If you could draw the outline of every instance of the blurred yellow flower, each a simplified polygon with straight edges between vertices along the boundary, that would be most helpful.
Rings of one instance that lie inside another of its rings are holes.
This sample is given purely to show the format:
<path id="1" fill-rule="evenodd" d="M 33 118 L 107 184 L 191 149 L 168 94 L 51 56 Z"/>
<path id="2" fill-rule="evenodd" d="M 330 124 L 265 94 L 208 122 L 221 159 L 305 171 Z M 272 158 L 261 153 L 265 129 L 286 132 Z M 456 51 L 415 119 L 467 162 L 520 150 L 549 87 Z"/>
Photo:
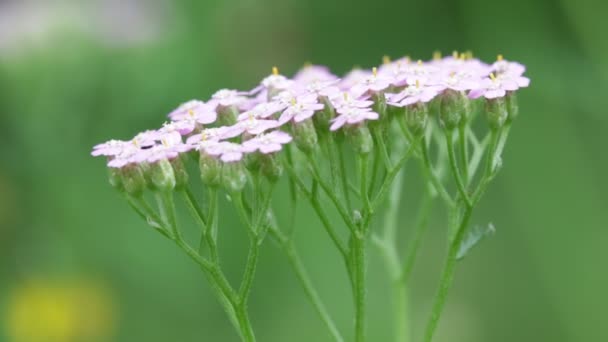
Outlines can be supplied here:
<path id="1" fill-rule="evenodd" d="M 116 311 L 111 296 L 107 290 L 98 283 L 80 280 L 74 281 L 62 281 L 58 282 L 40 279 L 35 279 L 15 288 L 8 301 L 6 319 L 6 330 L 11 342 L 55 342 L 108 341 L 113 331 Z"/>

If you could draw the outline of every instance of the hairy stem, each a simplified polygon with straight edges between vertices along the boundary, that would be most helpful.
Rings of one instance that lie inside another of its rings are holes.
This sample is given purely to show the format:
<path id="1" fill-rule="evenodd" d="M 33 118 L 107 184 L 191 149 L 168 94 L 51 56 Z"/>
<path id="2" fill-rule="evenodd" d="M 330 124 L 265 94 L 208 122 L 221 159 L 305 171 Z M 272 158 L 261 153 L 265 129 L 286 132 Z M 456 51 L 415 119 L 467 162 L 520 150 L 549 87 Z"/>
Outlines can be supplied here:
<path id="1" fill-rule="evenodd" d="M 445 133 L 449 162 L 453 176 L 457 186 L 460 195 L 468 207 L 472 206 L 466 187 L 462 178 L 460 169 L 457 162 L 455 152 L 453 140 L 453 130 L 446 130 Z"/>
<path id="2" fill-rule="evenodd" d="M 332 319 L 319 295 L 314 287 L 294 246 L 292 241 L 285 236 L 277 227 L 271 226 L 270 229 L 270 233 L 277 241 L 283 251 L 287 256 L 290 264 L 308 299 L 323 322 L 333 338 L 337 342 L 343 342 L 344 340 Z"/>
<path id="3" fill-rule="evenodd" d="M 355 342 L 364 342 L 366 333 L 366 252 L 366 240 L 364 234 L 354 234 L 351 236 L 352 242 L 352 259 L 354 269 L 353 273 L 354 281 L 355 321 Z"/>
<path id="4" fill-rule="evenodd" d="M 466 208 L 461 221 L 457 228 L 454 238 L 449 244 L 448 253 L 447 257 L 441 276 L 437 293 L 435 297 L 430 317 L 427 323 L 423 341 L 426 342 L 431 342 L 435 332 L 442 312 L 446 302 L 447 296 L 453 282 L 455 268 L 457 260 L 458 251 L 465 235 L 466 229 L 472 213 L 472 208 Z"/>

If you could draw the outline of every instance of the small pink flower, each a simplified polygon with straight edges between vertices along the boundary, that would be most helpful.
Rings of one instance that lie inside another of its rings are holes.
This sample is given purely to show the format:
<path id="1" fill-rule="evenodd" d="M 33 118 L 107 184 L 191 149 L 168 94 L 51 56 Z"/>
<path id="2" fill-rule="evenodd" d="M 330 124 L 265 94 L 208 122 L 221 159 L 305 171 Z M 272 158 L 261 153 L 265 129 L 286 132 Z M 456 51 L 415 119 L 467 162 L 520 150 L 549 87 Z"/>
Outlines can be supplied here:
<path id="1" fill-rule="evenodd" d="M 316 111 L 321 110 L 325 107 L 323 104 L 317 102 L 316 96 L 312 95 L 312 97 L 308 96 L 301 96 L 294 99 L 293 98 L 291 102 L 280 117 L 278 121 L 280 126 L 292 120 L 297 123 L 301 122 L 312 117 Z"/>
<path id="2" fill-rule="evenodd" d="M 349 90 L 355 85 L 359 83 L 371 75 L 372 75 L 372 72 L 368 70 L 363 70 L 356 68 L 348 73 L 343 77 L 338 85 L 339 88 L 343 90 Z"/>
<path id="3" fill-rule="evenodd" d="M 499 55 L 497 61 L 492 64 L 490 71 L 494 73 L 497 77 L 500 75 L 507 75 L 513 77 L 522 76 L 526 70 L 525 66 L 517 62 L 513 62 L 503 59 L 502 55 Z"/>
<path id="4" fill-rule="evenodd" d="M 277 113 L 285 109 L 285 106 L 277 101 L 272 101 L 270 102 L 263 102 L 258 104 L 253 108 L 242 113 L 238 116 L 238 120 L 243 120 L 248 119 L 252 117 L 258 119 L 264 119 L 268 118 Z"/>
<path id="5" fill-rule="evenodd" d="M 346 124 L 352 125 L 361 123 L 367 120 L 377 120 L 380 116 L 375 112 L 368 109 L 353 107 L 349 107 L 340 113 L 336 118 L 332 119 L 332 124 L 330 128 L 331 131 L 335 131 Z"/>
<path id="6" fill-rule="evenodd" d="M 176 109 L 169 114 L 169 118 L 174 121 L 178 121 L 183 120 L 189 118 L 194 118 L 198 122 L 202 124 L 210 124 L 215 122 L 217 118 L 217 114 L 215 111 L 215 106 L 218 104 L 210 103 L 208 104 L 198 100 L 191 100 L 181 105 Z"/>
<path id="7" fill-rule="evenodd" d="M 124 145 L 122 149 L 117 153 L 112 156 L 110 156 L 107 165 L 112 168 L 121 168 L 129 164 L 133 163 L 133 157 L 142 151 L 141 149 L 136 146 L 132 143 Z"/>
<path id="8" fill-rule="evenodd" d="M 109 141 L 94 146 L 91 155 L 94 156 L 115 156 L 119 154 L 124 150 L 126 145 L 130 145 L 133 146 L 132 142 L 128 141 L 114 140 L 109 140 Z"/>
<path id="9" fill-rule="evenodd" d="M 224 126 L 220 127 L 214 128 L 207 128 L 203 129 L 200 133 L 189 136 L 185 143 L 192 145 L 196 145 L 200 142 L 205 141 L 218 141 L 230 138 L 228 134 L 228 128 Z"/>
<path id="10" fill-rule="evenodd" d="M 193 118 L 185 118 L 185 119 L 168 123 L 165 123 L 161 129 L 159 129 L 159 132 L 177 132 L 181 135 L 187 135 L 193 132 L 196 127 L 197 121 Z"/>
<path id="11" fill-rule="evenodd" d="M 350 91 L 356 96 L 358 97 L 363 95 L 382 91 L 389 87 L 393 83 L 393 79 L 388 77 L 385 75 L 378 74 L 377 69 L 373 68 L 372 74 L 364 78 L 354 85 L 352 87 Z"/>
<path id="12" fill-rule="evenodd" d="M 159 133 L 159 143 L 149 148 L 141 149 L 136 153 L 130 157 L 130 162 L 137 163 L 147 162 L 148 163 L 154 163 L 163 159 L 174 159 L 180 154 L 191 150 L 193 146 L 183 143 L 181 135 L 177 132 L 173 131 L 174 132 Z"/>
<path id="13" fill-rule="evenodd" d="M 251 139 L 244 142 L 242 146 L 244 151 L 249 153 L 257 151 L 266 154 L 280 151 L 282 149 L 282 145 L 286 144 L 292 141 L 292 137 L 288 134 L 284 132 L 280 131 L 273 131 L 266 134 L 259 135 Z"/>
<path id="14" fill-rule="evenodd" d="M 469 97 L 474 99 L 482 96 L 488 99 L 493 99 L 506 96 L 507 92 L 515 91 L 528 86 L 530 81 L 528 78 L 521 76 L 511 76 L 504 74 L 496 76 L 492 73 L 489 78 L 482 79 L 479 88 L 469 91 Z"/>
<path id="15" fill-rule="evenodd" d="M 321 96 L 330 97 L 334 96 L 342 91 L 335 85 L 339 82 L 339 78 L 334 80 L 326 81 L 320 81 L 316 80 L 308 83 L 305 87 L 305 91 L 308 93 L 317 95 L 317 97 Z"/>
<path id="16" fill-rule="evenodd" d="M 212 156 L 216 156 L 220 158 L 224 162 L 235 162 L 239 161 L 243 158 L 243 154 L 247 151 L 244 150 L 242 145 L 230 142 L 219 142 L 204 148 L 204 152 Z"/>
<path id="17" fill-rule="evenodd" d="M 347 92 L 341 92 L 343 93 L 337 94 L 330 98 L 330 101 L 333 107 L 338 111 L 343 108 L 349 108 L 353 107 L 360 108 L 367 108 L 373 105 L 373 101 L 369 100 L 368 101 L 366 97 L 362 98 L 358 98 L 351 94 Z"/>
<path id="18" fill-rule="evenodd" d="M 268 76 L 262 80 L 261 85 L 264 89 L 285 90 L 292 88 L 295 84 L 295 82 L 282 75 L 280 75 L 278 69 L 275 67 L 272 68 L 272 74 Z"/>
<path id="19" fill-rule="evenodd" d="M 426 103 L 430 101 L 434 98 L 440 93 L 441 89 L 440 87 L 428 85 L 421 82 L 417 80 L 414 84 L 407 86 L 404 90 L 399 93 L 395 94 L 387 94 L 387 104 L 398 107 L 402 107 L 410 105 L 417 103 Z"/>
<path id="20" fill-rule="evenodd" d="M 294 81 L 300 84 L 306 84 L 318 81 L 322 82 L 329 81 L 333 81 L 338 79 L 338 77 L 330 72 L 329 68 L 319 65 L 306 65 L 295 74 L 293 78 Z"/>
<path id="21" fill-rule="evenodd" d="M 244 133 L 247 133 L 253 135 L 257 135 L 262 133 L 270 129 L 280 126 L 279 122 L 275 120 L 259 119 L 252 116 L 245 119 L 239 121 L 234 125 L 230 126 L 226 128 L 225 136 L 230 138 L 238 136 Z"/>
<path id="22" fill-rule="evenodd" d="M 156 130 L 148 130 L 137 134 L 131 141 L 133 144 L 139 148 L 143 148 L 150 147 L 156 144 L 157 140 L 158 142 L 163 135 L 164 134 Z"/>
<path id="23" fill-rule="evenodd" d="M 451 89 L 457 91 L 466 91 L 478 88 L 481 81 L 481 77 L 473 77 L 469 74 L 453 72 L 448 73 L 450 74 L 442 74 L 436 77 L 436 81 L 432 83 L 437 86 L 440 91 L 447 89 Z"/>
<path id="24" fill-rule="evenodd" d="M 413 84 L 413 81 L 417 80 L 424 81 L 429 81 L 433 79 L 441 70 L 441 69 L 434 65 L 430 63 L 425 63 L 420 60 L 415 63 L 408 63 L 403 71 L 399 76 L 395 77 L 394 84 L 398 86 L 402 86 L 408 84 Z"/>
<path id="25" fill-rule="evenodd" d="M 247 99 L 246 94 L 248 93 L 235 90 L 227 89 L 221 89 L 212 95 L 212 101 L 218 105 L 223 107 L 238 106 L 244 103 Z"/>

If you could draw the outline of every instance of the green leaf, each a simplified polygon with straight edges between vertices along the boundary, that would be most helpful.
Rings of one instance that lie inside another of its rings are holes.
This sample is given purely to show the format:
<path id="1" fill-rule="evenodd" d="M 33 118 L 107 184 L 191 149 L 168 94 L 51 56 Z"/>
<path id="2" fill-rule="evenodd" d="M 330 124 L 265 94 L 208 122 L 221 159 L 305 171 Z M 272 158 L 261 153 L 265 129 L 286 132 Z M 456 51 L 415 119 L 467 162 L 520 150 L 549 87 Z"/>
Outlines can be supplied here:
<path id="1" fill-rule="evenodd" d="M 463 240 L 460 246 L 459 250 L 455 259 L 459 260 L 463 259 L 469 252 L 473 248 L 486 238 L 492 236 L 496 231 L 495 227 L 491 222 L 486 226 L 476 226 L 471 229 Z"/>

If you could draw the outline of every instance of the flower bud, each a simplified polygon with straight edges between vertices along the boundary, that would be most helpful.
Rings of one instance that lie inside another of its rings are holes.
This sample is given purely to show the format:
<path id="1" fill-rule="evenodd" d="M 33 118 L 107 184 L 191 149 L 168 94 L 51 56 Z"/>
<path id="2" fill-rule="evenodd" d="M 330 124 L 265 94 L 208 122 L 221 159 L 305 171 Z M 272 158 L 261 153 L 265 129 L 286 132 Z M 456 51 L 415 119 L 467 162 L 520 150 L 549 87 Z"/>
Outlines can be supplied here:
<path id="1" fill-rule="evenodd" d="M 508 120 L 511 121 L 515 120 L 516 118 L 519 114 L 519 107 L 517 99 L 515 93 L 511 92 L 507 94 L 506 99 L 506 104 L 508 116 Z"/>
<path id="2" fill-rule="evenodd" d="M 230 106 L 226 107 L 222 106 L 218 106 L 217 110 L 218 116 L 218 121 L 221 125 L 225 126 L 229 126 L 233 125 L 237 122 L 237 118 L 240 112 L 236 106 Z"/>
<path id="3" fill-rule="evenodd" d="M 176 180 L 174 171 L 172 166 L 170 162 L 166 159 L 162 159 L 157 162 L 150 165 L 149 175 L 151 183 L 155 189 L 162 191 L 171 191 L 175 188 L 176 184 Z"/>
<path id="4" fill-rule="evenodd" d="M 494 99 L 487 99 L 485 109 L 486 107 L 486 114 L 490 127 L 495 130 L 503 126 L 509 115 L 507 110 L 507 106 L 506 102 L 504 98 L 496 98 Z"/>
<path id="5" fill-rule="evenodd" d="M 201 151 L 199 161 L 199 166 L 201 174 L 201 179 L 204 185 L 214 188 L 220 185 L 221 181 L 222 167 L 221 162 L 217 158 L 210 156 Z"/>
<path id="6" fill-rule="evenodd" d="M 123 187 L 125 192 L 136 197 L 141 196 L 141 195 L 146 187 L 147 182 L 142 168 L 138 165 L 128 165 L 120 169 L 122 187 Z"/>
<path id="7" fill-rule="evenodd" d="M 348 127 L 347 134 L 356 153 L 363 154 L 367 154 L 371 152 L 374 146 L 372 137 L 370 132 L 367 126 L 363 125 L 355 125 L 351 127 Z"/>
<path id="8" fill-rule="evenodd" d="M 296 145 L 301 151 L 305 153 L 309 153 L 313 151 L 316 147 L 318 142 L 318 138 L 317 133 L 312 120 L 308 119 L 298 123 L 293 124 L 293 130 L 294 140 Z"/>
<path id="9" fill-rule="evenodd" d="M 283 166 L 279 160 L 276 154 L 262 154 L 259 159 L 260 165 L 260 170 L 263 175 L 272 183 L 276 183 L 279 179 L 283 172 Z"/>
<path id="10" fill-rule="evenodd" d="M 421 136 L 424 132 L 426 125 L 428 121 L 428 107 L 425 103 L 420 103 L 412 106 L 405 107 L 405 120 L 410 130 L 414 136 Z"/>
<path id="11" fill-rule="evenodd" d="M 110 185 L 119 191 L 121 192 L 124 191 L 124 186 L 122 182 L 122 178 L 119 169 L 110 167 L 109 169 L 108 167 L 108 177 Z"/>
<path id="12" fill-rule="evenodd" d="M 325 96 L 320 96 L 320 102 L 324 104 L 324 109 L 315 113 L 313 117 L 314 123 L 317 128 L 318 128 L 318 132 L 322 133 L 321 132 L 329 134 L 330 120 L 335 117 L 335 110 L 329 99 Z"/>
<path id="13" fill-rule="evenodd" d="M 247 180 L 247 176 L 243 164 L 239 162 L 235 162 L 233 163 L 227 163 L 223 164 L 222 172 L 222 176 L 221 178 L 223 187 L 229 192 L 233 193 L 242 191 L 246 184 Z"/>
<path id="14" fill-rule="evenodd" d="M 386 100 L 384 93 L 374 93 L 372 97 L 372 98 L 374 102 L 372 106 L 373 111 L 379 114 L 380 116 L 380 120 L 382 120 L 386 118 L 385 114 L 387 109 L 387 105 Z"/>
<path id="15" fill-rule="evenodd" d="M 468 119 L 469 105 L 469 99 L 463 93 L 448 89 L 441 96 L 441 102 L 439 106 L 440 120 L 445 127 L 450 130 L 456 128 L 462 121 L 466 121 Z"/>
<path id="16" fill-rule="evenodd" d="M 181 158 L 179 157 L 171 160 L 170 162 L 172 166 L 174 172 L 176 184 L 175 183 L 175 188 L 178 190 L 184 189 L 187 186 L 189 177 L 185 166 Z"/>

